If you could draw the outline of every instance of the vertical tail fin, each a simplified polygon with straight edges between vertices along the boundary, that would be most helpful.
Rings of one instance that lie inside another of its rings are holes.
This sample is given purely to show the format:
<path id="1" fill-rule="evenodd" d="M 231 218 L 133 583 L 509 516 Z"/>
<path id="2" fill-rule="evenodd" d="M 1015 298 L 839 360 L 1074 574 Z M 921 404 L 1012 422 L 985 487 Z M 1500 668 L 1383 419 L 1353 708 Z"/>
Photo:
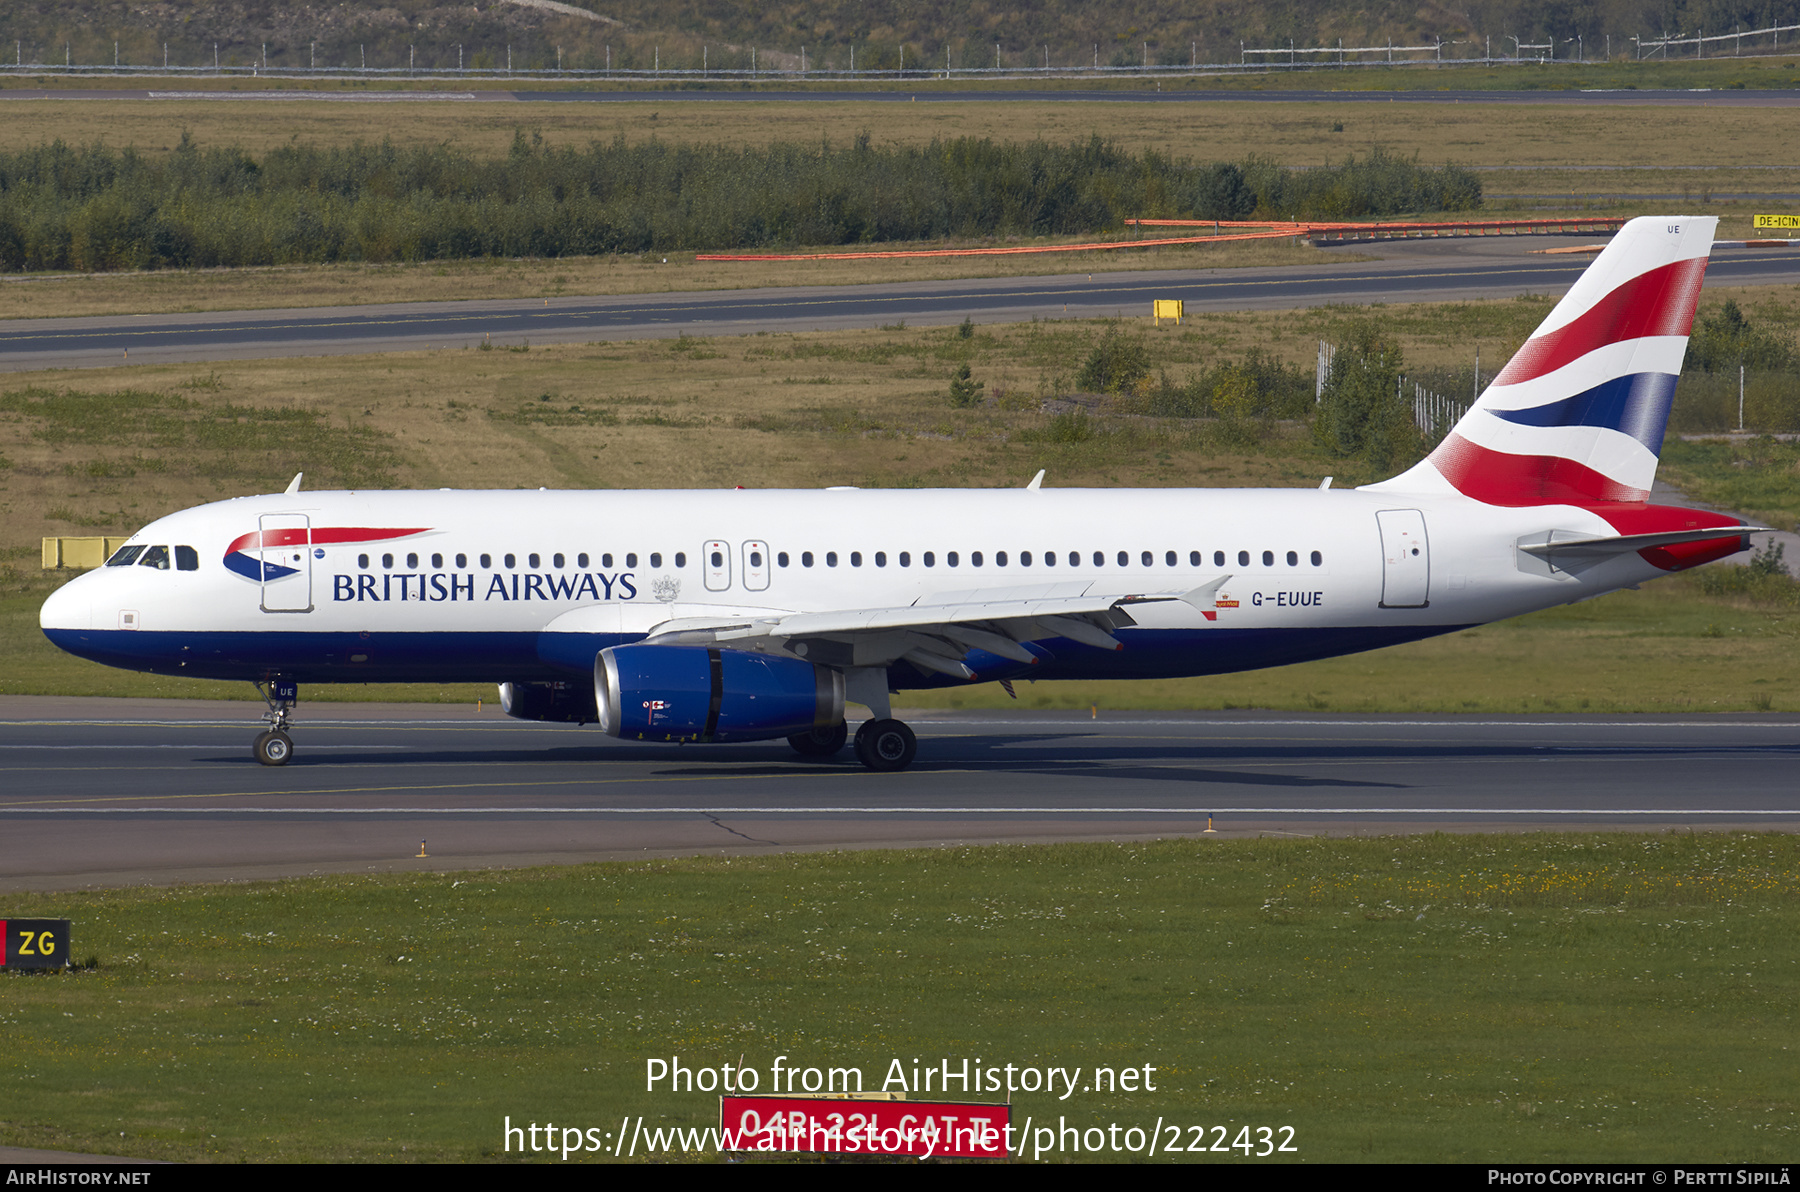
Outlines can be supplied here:
<path id="1" fill-rule="evenodd" d="M 1490 504 L 1508 506 L 1645 501 L 1651 487 L 1717 221 L 1714 217 L 1641 217 L 1626 224 L 1430 456 L 1403 475 L 1371 487 L 1395 492 L 1457 492 Z"/>

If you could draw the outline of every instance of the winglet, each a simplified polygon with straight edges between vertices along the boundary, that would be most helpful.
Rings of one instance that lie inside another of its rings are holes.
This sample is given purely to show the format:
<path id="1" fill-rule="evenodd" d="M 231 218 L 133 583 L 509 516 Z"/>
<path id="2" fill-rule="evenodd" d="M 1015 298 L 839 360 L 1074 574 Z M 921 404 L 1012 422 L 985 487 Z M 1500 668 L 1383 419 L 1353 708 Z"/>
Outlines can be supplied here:
<path id="1" fill-rule="evenodd" d="M 1026 487 L 1027 491 L 1036 491 L 1040 489 L 1046 473 L 1046 469 L 1040 469 Z"/>
<path id="2" fill-rule="evenodd" d="M 284 491 L 285 496 L 299 493 L 304 473 L 299 471 Z"/>

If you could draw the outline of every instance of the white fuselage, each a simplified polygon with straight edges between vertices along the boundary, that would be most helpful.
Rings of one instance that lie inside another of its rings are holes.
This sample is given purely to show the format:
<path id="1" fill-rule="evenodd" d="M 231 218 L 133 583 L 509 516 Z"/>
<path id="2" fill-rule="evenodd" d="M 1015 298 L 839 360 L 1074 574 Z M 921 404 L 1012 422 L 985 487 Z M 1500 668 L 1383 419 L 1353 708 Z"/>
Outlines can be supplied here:
<path id="1" fill-rule="evenodd" d="M 110 664 L 176 674 L 257 679 L 280 675 L 311 681 L 529 681 L 590 672 L 594 648 L 640 640 L 668 621 L 941 604 L 946 597 L 1044 592 L 1164 598 L 1132 605 L 1118 652 L 1052 643 L 1036 678 L 1141 677 L 1218 673 L 1344 653 L 1480 624 L 1627 586 L 1662 573 L 1635 553 L 1570 576 L 1522 561 L 1517 540 L 1546 530 L 1612 533 L 1596 513 L 1568 505 L 1501 508 L 1461 497 L 1344 490 L 1018 490 L 305 492 L 240 498 L 172 514 L 134 534 L 129 544 L 198 562 L 194 569 L 138 562 L 103 567 L 71 581 L 44 605 L 41 624 L 58 646 Z M 946 678 L 896 663 L 893 686 L 943 685 Z M 1221 581 L 1203 606 L 1166 597 Z"/>

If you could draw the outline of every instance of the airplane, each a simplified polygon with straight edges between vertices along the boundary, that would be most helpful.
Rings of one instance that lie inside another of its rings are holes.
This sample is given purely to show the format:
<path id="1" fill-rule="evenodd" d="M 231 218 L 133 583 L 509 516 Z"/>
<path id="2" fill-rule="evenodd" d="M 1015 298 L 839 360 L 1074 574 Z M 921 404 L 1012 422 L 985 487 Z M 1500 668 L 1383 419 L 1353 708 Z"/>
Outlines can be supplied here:
<path id="1" fill-rule="evenodd" d="M 62 650 L 118 668 L 255 683 L 269 709 L 252 755 L 266 766 L 290 761 L 299 683 L 497 682 L 506 714 L 527 720 L 595 725 L 617 739 L 669 742 L 787 741 L 803 757 L 830 758 L 849 741 L 846 704 L 870 711 L 853 738 L 856 758 L 871 771 L 902 771 L 916 758 L 916 734 L 891 712 L 894 692 L 997 681 L 1205 676 L 1339 655 L 1430 637 L 1614 591 L 1748 549 L 1751 526 L 1725 515 L 1647 501 L 1717 219 L 1669 216 L 1630 220 L 1429 456 L 1398 477 L 1358 488 L 1263 490 L 1042 488 L 924 491 L 301 491 L 299 475 L 283 494 L 239 497 L 168 515 L 143 528 L 101 566 L 58 589 L 41 608 L 42 631 Z"/>

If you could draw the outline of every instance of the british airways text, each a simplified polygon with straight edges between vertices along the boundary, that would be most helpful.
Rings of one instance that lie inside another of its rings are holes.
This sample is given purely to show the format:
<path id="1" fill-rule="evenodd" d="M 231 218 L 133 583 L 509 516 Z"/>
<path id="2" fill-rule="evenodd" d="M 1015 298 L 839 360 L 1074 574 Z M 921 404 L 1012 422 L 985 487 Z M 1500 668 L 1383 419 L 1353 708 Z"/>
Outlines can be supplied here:
<path id="1" fill-rule="evenodd" d="M 513 573 L 489 575 L 480 601 L 597 601 L 634 599 L 638 593 L 632 572 L 600 573 Z M 454 572 L 396 573 L 333 575 L 333 601 L 373 601 L 476 602 L 481 575 Z"/>

